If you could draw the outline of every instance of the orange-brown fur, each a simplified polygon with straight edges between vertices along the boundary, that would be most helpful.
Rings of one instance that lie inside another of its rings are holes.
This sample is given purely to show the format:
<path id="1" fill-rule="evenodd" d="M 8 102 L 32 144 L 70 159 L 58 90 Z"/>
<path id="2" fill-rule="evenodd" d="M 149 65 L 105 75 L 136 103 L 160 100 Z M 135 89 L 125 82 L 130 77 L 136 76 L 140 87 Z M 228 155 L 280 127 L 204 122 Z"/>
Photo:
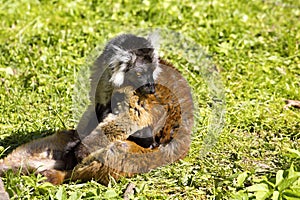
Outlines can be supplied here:
<path id="1" fill-rule="evenodd" d="M 166 113 L 163 125 L 154 132 L 154 137 L 159 139 L 159 146 L 152 148 L 144 148 L 131 141 L 125 140 L 112 142 L 106 147 L 93 152 L 81 161 L 83 162 L 76 166 L 71 177 L 72 180 L 81 180 L 86 181 L 93 178 L 104 184 L 108 184 L 110 176 L 116 179 L 122 176 L 129 177 L 138 173 L 144 173 L 157 167 L 171 163 L 184 157 L 188 151 L 190 144 L 190 140 L 193 123 L 193 104 L 190 90 L 184 78 L 169 64 L 165 62 L 161 62 L 163 71 L 157 80 L 156 91 L 155 95 L 148 95 L 139 97 L 139 108 L 144 111 L 148 110 L 151 114 L 153 122 L 153 129 L 158 128 L 154 126 L 159 124 L 160 119 L 163 115 L 160 109 L 151 109 L 157 105 L 162 106 Z"/>
<path id="2" fill-rule="evenodd" d="M 191 140 L 191 132 L 193 125 L 193 104 L 190 89 L 185 79 L 168 63 L 160 60 L 160 65 L 163 70 L 158 77 L 156 87 L 156 93 L 143 96 L 139 96 L 135 93 L 130 93 L 128 101 L 129 106 L 128 109 L 111 119 L 104 120 L 92 133 L 82 140 L 79 146 L 77 146 L 77 153 L 72 151 L 65 155 L 65 146 L 78 140 L 78 135 L 73 131 L 60 132 L 48 137 L 31 142 L 18 148 L 4 159 L 0 161 L 0 171 L 5 171 L 9 168 L 17 169 L 18 167 L 22 167 L 24 173 L 35 171 L 44 175 L 48 178 L 48 181 L 54 184 L 60 184 L 66 179 L 86 181 L 94 179 L 103 184 L 107 185 L 111 177 L 117 179 L 122 176 L 130 177 L 135 174 L 147 172 L 154 168 L 174 162 L 184 157 L 188 152 Z M 155 140 L 159 144 L 153 148 L 144 148 L 127 139 L 130 134 L 149 125 L 152 127 Z M 87 143 L 91 148 L 87 151 L 80 152 L 79 147 Z M 19 160 L 26 157 L 24 164 Z M 75 167 L 73 166 L 79 159 L 79 163 Z M 41 163 L 44 168 L 38 169 Z M 68 137 L 61 133 L 67 133 Z"/>

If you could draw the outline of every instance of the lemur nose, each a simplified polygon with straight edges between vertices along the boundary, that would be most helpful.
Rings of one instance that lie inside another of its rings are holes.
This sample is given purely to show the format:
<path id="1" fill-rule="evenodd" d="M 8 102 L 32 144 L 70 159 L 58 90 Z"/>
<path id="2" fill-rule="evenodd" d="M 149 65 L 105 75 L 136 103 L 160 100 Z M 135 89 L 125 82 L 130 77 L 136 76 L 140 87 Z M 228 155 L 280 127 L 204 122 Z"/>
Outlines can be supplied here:
<path id="1" fill-rule="evenodd" d="M 155 92 L 155 84 L 153 83 L 149 83 L 145 85 L 148 87 L 149 91 L 150 94 L 154 94 Z"/>

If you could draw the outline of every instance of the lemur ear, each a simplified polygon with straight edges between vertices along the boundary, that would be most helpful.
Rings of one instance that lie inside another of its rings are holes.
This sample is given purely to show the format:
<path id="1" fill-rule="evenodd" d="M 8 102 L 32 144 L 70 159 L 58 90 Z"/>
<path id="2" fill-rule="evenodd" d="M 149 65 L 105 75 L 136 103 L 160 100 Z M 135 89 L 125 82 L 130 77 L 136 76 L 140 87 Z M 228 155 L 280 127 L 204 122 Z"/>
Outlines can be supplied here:
<path id="1" fill-rule="evenodd" d="M 131 54 L 130 52 L 119 47 L 115 45 L 113 45 L 114 52 L 114 56 L 110 59 L 113 60 L 117 60 L 117 61 L 125 63 L 130 61 L 131 59 Z"/>
<path id="2" fill-rule="evenodd" d="M 132 54 L 129 52 L 115 45 L 112 46 L 114 53 L 110 59 L 108 63 L 108 66 L 114 70 L 115 71 L 116 71 L 120 70 L 120 63 L 128 63 L 132 58 Z M 124 71 L 125 70 L 124 65 L 121 70 Z"/>

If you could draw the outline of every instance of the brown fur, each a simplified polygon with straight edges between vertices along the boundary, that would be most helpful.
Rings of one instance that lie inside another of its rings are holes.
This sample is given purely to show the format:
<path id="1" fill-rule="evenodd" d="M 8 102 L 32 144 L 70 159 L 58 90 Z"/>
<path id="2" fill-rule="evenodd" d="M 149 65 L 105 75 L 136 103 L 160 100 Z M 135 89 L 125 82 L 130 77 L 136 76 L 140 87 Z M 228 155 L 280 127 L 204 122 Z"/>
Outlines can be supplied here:
<path id="1" fill-rule="evenodd" d="M 54 174 L 58 174 L 58 178 L 63 175 L 65 170 L 72 170 L 77 163 L 74 154 L 66 154 L 65 147 L 70 143 L 79 141 L 76 134 L 74 130 L 68 131 L 61 131 L 50 136 L 43 138 L 38 139 L 23 145 L 14 150 L 14 151 L 2 160 L 0 160 L 0 176 L 7 170 L 12 169 L 15 173 L 20 169 L 22 174 L 35 173 L 40 173 L 46 175 L 50 173 Z M 54 184 L 63 182 L 57 178 L 55 179 L 48 179 L 48 181 L 54 183 Z"/>
<path id="2" fill-rule="evenodd" d="M 136 100 L 137 94 L 132 97 L 138 105 L 129 108 L 135 110 L 135 114 L 129 115 L 138 121 L 144 113 L 150 112 L 152 119 L 152 126 L 154 130 L 154 137 L 159 141 L 159 146 L 152 148 L 144 148 L 131 141 L 126 140 L 110 142 L 106 147 L 96 150 L 83 159 L 81 163 L 76 166 L 71 177 L 72 180 L 79 180 L 86 181 L 91 179 L 95 179 L 103 184 L 108 184 L 110 177 L 117 179 L 122 176 L 130 177 L 138 173 L 145 173 L 157 167 L 171 163 L 182 158 L 187 154 L 190 144 L 191 131 L 193 126 L 193 104 L 190 90 L 185 80 L 180 73 L 175 70 L 171 65 L 165 62 L 161 61 L 161 68 L 164 70 L 158 78 L 156 86 L 156 91 L 155 95 L 138 96 L 138 101 Z"/>
<path id="3" fill-rule="evenodd" d="M 49 182 L 56 184 L 60 184 L 66 179 L 86 181 L 94 179 L 103 184 L 107 185 L 111 177 L 117 179 L 122 176 L 130 177 L 135 174 L 147 172 L 154 168 L 174 162 L 184 157 L 188 152 L 191 140 L 191 133 L 193 125 L 193 104 L 190 89 L 185 79 L 169 64 L 160 60 L 162 71 L 158 77 L 156 87 L 156 93 L 143 96 L 140 96 L 128 88 L 123 91 L 127 96 L 126 102 L 129 106 L 119 114 L 107 117 L 103 122 L 98 125 L 96 129 L 81 141 L 80 145 L 70 152 L 65 152 L 65 147 L 78 141 L 78 136 L 75 131 L 66 131 L 57 133 L 51 136 L 28 143 L 19 147 L 4 159 L 0 161 L 0 173 L 10 168 L 15 170 L 21 167 L 23 173 L 31 172 L 35 171 L 46 176 Z M 153 132 L 153 136 L 158 145 L 153 148 L 144 148 L 127 139 L 129 135 L 147 126 L 152 127 Z M 77 161 L 80 162 L 74 167 Z"/>

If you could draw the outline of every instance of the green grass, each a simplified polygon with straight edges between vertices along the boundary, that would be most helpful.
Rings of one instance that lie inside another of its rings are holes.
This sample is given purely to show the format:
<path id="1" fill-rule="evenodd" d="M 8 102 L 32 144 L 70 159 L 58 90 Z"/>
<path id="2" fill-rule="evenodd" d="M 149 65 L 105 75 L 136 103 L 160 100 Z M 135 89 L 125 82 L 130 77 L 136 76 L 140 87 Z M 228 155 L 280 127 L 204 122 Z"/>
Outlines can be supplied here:
<path id="1" fill-rule="evenodd" d="M 50 134 L 58 130 L 76 127 L 76 120 L 72 114 L 72 97 L 75 81 L 74 77 L 97 47 L 112 37 L 123 32 L 152 28 L 166 28 L 180 33 L 192 39 L 210 55 L 220 72 L 226 95 L 226 124 L 216 146 L 204 157 L 199 156 L 210 118 L 210 99 L 203 78 L 195 68 L 178 58 L 178 52 L 164 52 L 164 56 L 181 70 L 191 85 L 198 108 L 197 122 L 193 135 L 193 142 L 188 156 L 182 161 L 154 170 L 149 173 L 122 180 L 105 187 L 93 181 L 84 184 L 66 183 L 59 187 L 43 183 L 41 177 L 29 176 L 18 176 L 8 173 L 4 179 L 4 183 L 12 199 L 108 199 L 120 199 L 128 183 L 133 182 L 136 186 L 135 199 L 252 199 L 263 199 L 263 195 L 279 199 L 288 199 L 289 191 L 300 195 L 300 180 L 296 172 L 292 174 L 291 170 L 300 171 L 300 131 L 300 110 L 292 108 L 287 110 L 283 109 L 285 99 L 300 99 L 300 2 L 291 0 L 241 1 L 237 0 L 195 1 L 133 1 L 125 0 L 101 2 L 80 0 L 72 1 L 2 0 L 0 7 L 0 147 L 12 149 L 33 139 Z M 277 182 L 282 179 L 287 180 L 292 177 L 297 177 L 285 188 Z M 268 189 L 259 192 L 254 188 L 264 183 Z"/>

